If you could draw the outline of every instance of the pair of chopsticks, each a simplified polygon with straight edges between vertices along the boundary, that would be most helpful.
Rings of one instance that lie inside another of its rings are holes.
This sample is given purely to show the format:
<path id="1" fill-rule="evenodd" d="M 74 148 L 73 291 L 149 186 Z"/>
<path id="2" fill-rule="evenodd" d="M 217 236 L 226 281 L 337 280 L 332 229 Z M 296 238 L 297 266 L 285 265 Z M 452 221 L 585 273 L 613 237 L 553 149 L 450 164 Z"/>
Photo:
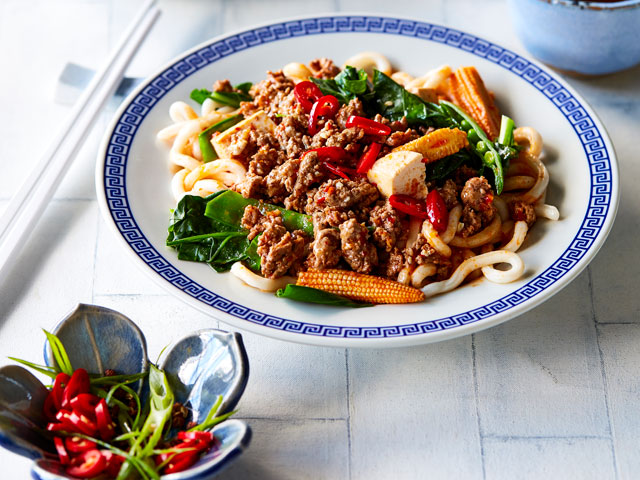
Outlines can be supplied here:
<path id="1" fill-rule="evenodd" d="M 146 0 L 119 43 L 100 70 L 95 75 L 85 91 L 75 104 L 66 122 L 49 148 L 9 204 L 5 213 L 0 218 L 0 282 L 4 279 L 7 273 L 17 260 L 19 251 L 36 224 L 86 138 L 103 107 L 113 94 L 123 76 L 126 69 L 160 13 L 155 0 Z"/>

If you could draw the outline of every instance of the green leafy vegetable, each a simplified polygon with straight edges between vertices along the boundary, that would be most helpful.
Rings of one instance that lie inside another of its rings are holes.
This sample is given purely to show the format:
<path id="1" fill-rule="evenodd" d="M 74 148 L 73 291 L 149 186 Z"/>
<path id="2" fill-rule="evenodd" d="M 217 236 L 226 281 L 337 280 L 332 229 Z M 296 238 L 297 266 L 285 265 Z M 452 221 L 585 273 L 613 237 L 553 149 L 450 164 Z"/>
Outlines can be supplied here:
<path id="1" fill-rule="evenodd" d="M 461 151 L 426 165 L 426 181 L 441 180 L 446 178 L 458 169 L 462 165 L 466 163 L 470 163 L 470 154 L 465 150 L 461 150 Z"/>
<path id="2" fill-rule="evenodd" d="M 242 92 L 248 95 L 249 91 L 252 86 L 252 82 L 244 82 L 234 86 L 234 89 Z"/>
<path id="3" fill-rule="evenodd" d="M 289 210 L 273 205 L 264 203 L 254 199 L 248 199 L 237 193 L 232 191 L 225 191 L 208 202 L 204 215 L 213 220 L 235 228 L 240 228 L 240 222 L 244 213 L 246 206 L 251 205 L 255 206 L 263 213 L 270 211 L 276 210 L 280 211 L 283 221 L 284 226 L 289 230 L 302 230 L 309 235 L 313 237 L 313 225 L 311 216 Z"/>
<path id="4" fill-rule="evenodd" d="M 211 143 L 211 136 L 215 133 L 224 131 L 243 120 L 243 115 L 236 115 L 220 121 L 219 121 L 198 135 L 198 139 L 199 145 L 203 158 L 204 163 L 207 163 L 218 158 L 218 157 Z"/>
<path id="5" fill-rule="evenodd" d="M 190 93 L 190 98 L 200 104 L 201 104 L 208 98 L 209 98 L 221 104 L 231 106 L 235 108 L 239 107 L 241 101 L 251 101 L 252 97 L 246 93 L 242 92 L 212 92 L 206 89 L 195 89 Z"/>
<path id="6" fill-rule="evenodd" d="M 333 79 L 325 79 L 313 78 L 309 79 L 317 85 L 324 95 L 334 95 L 341 103 L 346 104 L 351 100 L 359 96 L 366 96 L 369 90 L 366 72 L 363 70 L 359 70 L 351 66 L 347 66 Z"/>
<path id="7" fill-rule="evenodd" d="M 463 110 L 457 106 L 447 101 L 442 100 L 440 105 L 445 107 L 450 113 L 452 117 L 458 116 L 457 122 L 459 126 L 464 121 L 471 127 L 468 130 L 468 137 L 472 131 L 474 133 L 470 138 L 471 150 L 476 153 L 482 161 L 484 165 L 490 168 L 493 172 L 496 191 L 497 196 L 502 193 L 504 182 L 504 176 L 501 156 L 498 152 L 496 146 L 486 135 L 480 126 Z M 471 141 L 476 137 L 480 140 L 476 142 Z"/>
<path id="8" fill-rule="evenodd" d="M 260 273 L 261 271 L 261 258 L 257 251 L 258 243 L 259 239 L 262 234 L 259 234 L 252 240 L 247 250 L 247 258 L 245 262 L 248 268 L 249 268 L 255 272 Z"/>
<path id="9" fill-rule="evenodd" d="M 204 198 L 188 195 L 183 197 L 174 211 L 169 226 L 169 234 L 166 241 L 166 245 L 176 249 L 179 259 L 207 263 L 218 272 L 228 271 L 233 263 L 247 258 L 247 251 L 250 243 L 247 238 L 248 232 L 240 227 L 241 212 L 237 223 L 233 224 L 223 223 L 215 219 L 205 216 L 205 211 L 209 202 L 227 191 L 221 191 Z"/>
<path id="10" fill-rule="evenodd" d="M 404 116 L 410 125 L 423 125 L 429 127 L 444 127 L 451 126 L 450 117 L 436 104 L 425 102 L 419 97 L 411 93 L 382 72 L 374 69 L 373 82 L 373 103 L 369 103 L 376 112 L 392 120 L 399 120 Z"/>
<path id="11" fill-rule="evenodd" d="M 287 284 L 284 289 L 279 289 L 275 294 L 281 298 L 286 298 L 297 301 L 311 303 L 357 308 L 373 306 L 368 303 L 359 303 L 338 295 L 315 288 L 291 284 Z"/>

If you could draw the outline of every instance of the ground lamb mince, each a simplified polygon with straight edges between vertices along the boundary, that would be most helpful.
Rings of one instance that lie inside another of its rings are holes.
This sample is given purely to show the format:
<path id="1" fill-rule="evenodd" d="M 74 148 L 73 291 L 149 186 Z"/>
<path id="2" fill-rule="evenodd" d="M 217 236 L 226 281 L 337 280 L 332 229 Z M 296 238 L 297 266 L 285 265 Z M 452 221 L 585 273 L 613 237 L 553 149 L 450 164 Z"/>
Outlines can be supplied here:
<path id="1" fill-rule="evenodd" d="M 276 125 L 275 132 L 270 133 L 253 129 L 235 134 L 231 140 L 230 150 L 235 158 L 245 164 L 247 171 L 246 179 L 232 188 L 246 197 L 278 205 L 312 216 L 315 237 L 311 238 L 301 231 L 288 231 L 283 224 L 281 215 L 276 211 L 263 214 L 254 206 L 246 207 L 241 225 L 248 230 L 250 240 L 259 235 L 258 245 L 262 274 L 270 279 L 308 269 L 342 268 L 396 279 L 402 267 L 434 263 L 437 268 L 436 280 L 447 278 L 453 269 L 452 259 L 443 258 L 420 236 L 414 245 L 406 246 L 409 216 L 395 210 L 364 175 L 349 173 L 349 179 L 342 178 L 332 172 L 313 149 L 324 147 L 341 147 L 349 156 L 339 162 L 346 169 L 355 169 L 363 152 L 374 141 L 383 144 L 379 158 L 396 147 L 420 137 L 433 129 L 424 127 L 410 128 L 405 118 L 391 121 L 378 115 L 373 119 L 391 127 L 390 136 L 369 136 L 359 127 L 346 128 L 348 118 L 353 115 L 366 116 L 362 102 L 356 98 L 341 106 L 334 118 L 320 119 L 318 133 L 309 136 L 309 118 L 295 98 L 294 90 L 295 84 L 280 71 L 267 72 L 267 78 L 256 84 L 249 90 L 254 101 L 241 103 L 241 113 L 246 116 L 263 110 Z M 429 188 L 438 188 L 449 210 L 460 203 L 463 207 L 461 235 L 468 236 L 477 233 L 491 221 L 496 212 L 492 202 L 493 193 L 487 181 L 464 165 L 447 181 L 429 184 Z M 316 59 L 309 65 L 315 77 L 332 78 L 340 71 L 329 59 Z M 513 202 L 510 207 L 515 216 L 529 222 L 535 221 L 535 213 L 530 205 Z M 234 91 L 229 82 L 219 81 L 213 87 L 219 91 Z"/>

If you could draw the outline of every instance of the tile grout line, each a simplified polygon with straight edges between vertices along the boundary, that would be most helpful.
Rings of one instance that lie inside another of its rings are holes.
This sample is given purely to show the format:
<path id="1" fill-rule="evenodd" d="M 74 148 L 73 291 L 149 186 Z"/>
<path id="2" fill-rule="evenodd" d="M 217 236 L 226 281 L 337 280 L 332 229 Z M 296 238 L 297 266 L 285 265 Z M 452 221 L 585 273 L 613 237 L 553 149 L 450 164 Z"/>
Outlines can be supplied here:
<path id="1" fill-rule="evenodd" d="M 490 440 L 509 441 L 519 441 L 542 440 L 609 440 L 611 436 L 605 435 L 549 435 L 528 436 L 512 435 L 488 435 L 483 438 Z"/>
<path id="2" fill-rule="evenodd" d="M 478 433 L 480 451 L 482 467 L 482 478 L 486 480 L 485 454 L 484 449 L 484 435 L 483 435 L 480 417 L 479 398 L 479 393 L 477 371 L 476 349 L 475 344 L 475 334 L 471 334 L 471 341 L 472 365 L 472 374 L 474 387 L 474 391 L 476 414 L 477 429 Z"/>
<path id="3" fill-rule="evenodd" d="M 345 348 L 345 358 L 346 380 L 346 385 L 347 419 L 346 417 L 347 425 L 347 446 L 348 450 L 347 461 L 347 478 L 351 480 L 352 476 L 351 467 L 352 452 L 351 435 L 351 414 L 350 407 L 351 409 L 350 394 L 350 382 L 349 359 L 349 352 L 348 348 Z"/>
<path id="4" fill-rule="evenodd" d="M 608 387 L 608 381 L 604 361 L 604 357 L 600 342 L 600 330 L 596 314 L 594 297 L 593 292 L 592 271 L 590 266 L 587 266 L 588 287 L 590 298 L 590 311 L 593 322 L 600 363 L 600 367 L 603 384 L 603 388 L 605 407 L 607 415 L 609 438 L 613 464 L 616 479 L 619 479 L 619 469 L 614 441 L 613 428 L 611 417 Z"/>

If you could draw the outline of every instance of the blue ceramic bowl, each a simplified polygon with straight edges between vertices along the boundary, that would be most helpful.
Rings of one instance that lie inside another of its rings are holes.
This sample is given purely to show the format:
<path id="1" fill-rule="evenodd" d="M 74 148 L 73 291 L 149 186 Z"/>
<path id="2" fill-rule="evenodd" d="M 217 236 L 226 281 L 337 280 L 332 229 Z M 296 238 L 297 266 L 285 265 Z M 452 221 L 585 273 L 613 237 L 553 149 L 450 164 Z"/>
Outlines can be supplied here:
<path id="1" fill-rule="evenodd" d="M 197 422 L 204 419 L 219 395 L 223 395 L 224 400 L 218 412 L 225 413 L 232 410 L 241 397 L 247 382 L 249 371 L 248 361 L 240 334 L 208 329 L 191 333 L 167 349 L 159 366 L 165 371 L 177 400 L 192 411 L 192 420 Z M 93 373 L 102 373 L 109 368 L 122 373 L 136 373 L 146 370 L 148 363 L 145 338 L 137 326 L 122 314 L 103 307 L 81 304 L 57 326 L 54 332 L 66 346 L 73 345 L 67 352 L 74 367 L 82 367 Z M 48 391 L 36 377 L 20 366 L 11 365 L 0 368 L 0 445 L 23 456 L 34 459 L 32 478 L 44 480 L 58 480 L 71 479 L 58 462 L 50 435 L 44 428 L 46 422 L 42 415 L 43 405 Z M 206 454 L 191 468 L 183 472 L 162 476 L 168 480 L 202 480 L 211 478 L 247 447 L 251 436 L 250 428 L 242 421 L 231 419 L 216 426 L 212 431 L 220 441 L 220 448 Z M 45 360 L 49 366 L 54 363 L 50 348 L 45 343 Z"/>
<path id="2" fill-rule="evenodd" d="M 629 0 L 609 3 L 563 0 L 509 0 L 513 24 L 520 39 L 529 52 L 542 61 L 566 73 L 593 75 L 607 74 L 626 69 L 640 63 L 640 0 Z"/>

